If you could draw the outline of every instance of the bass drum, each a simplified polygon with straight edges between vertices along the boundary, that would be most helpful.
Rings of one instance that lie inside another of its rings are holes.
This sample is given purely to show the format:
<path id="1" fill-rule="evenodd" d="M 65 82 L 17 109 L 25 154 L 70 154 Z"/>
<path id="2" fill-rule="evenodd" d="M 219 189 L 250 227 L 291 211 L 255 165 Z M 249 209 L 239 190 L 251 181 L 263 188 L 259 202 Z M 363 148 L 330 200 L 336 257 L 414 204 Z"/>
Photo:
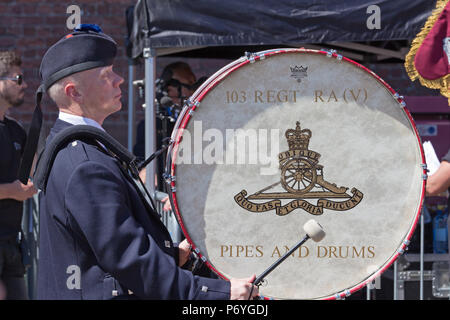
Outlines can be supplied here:
<path id="1" fill-rule="evenodd" d="M 371 282 L 390 266 L 405 249 L 417 223 L 423 200 L 426 172 L 422 145 L 412 119 L 401 97 L 378 76 L 358 63 L 331 52 L 300 49 L 279 49 L 250 54 L 229 64 L 208 79 L 193 95 L 184 109 L 172 134 L 174 143 L 168 153 L 167 174 L 172 204 L 184 234 L 197 253 L 215 273 L 224 279 L 241 278 L 260 274 L 305 236 L 301 226 L 313 217 L 323 228 L 327 236 L 320 242 L 309 241 L 297 250 L 269 275 L 260 290 L 263 297 L 281 299 L 341 299 Z"/>

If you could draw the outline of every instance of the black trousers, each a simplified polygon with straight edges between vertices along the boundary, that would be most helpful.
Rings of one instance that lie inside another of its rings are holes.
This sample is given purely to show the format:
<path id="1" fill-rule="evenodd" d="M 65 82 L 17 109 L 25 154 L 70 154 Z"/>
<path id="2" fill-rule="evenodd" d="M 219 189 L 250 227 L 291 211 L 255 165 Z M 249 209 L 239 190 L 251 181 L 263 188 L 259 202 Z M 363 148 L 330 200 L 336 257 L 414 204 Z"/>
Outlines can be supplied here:
<path id="1" fill-rule="evenodd" d="M 19 244 L 17 243 L 16 239 L 12 239 L 8 240 L 0 240 L 0 298 L 11 300 L 28 300 L 28 292 L 24 276 L 25 272 L 25 268 L 23 264 L 22 255 Z"/>

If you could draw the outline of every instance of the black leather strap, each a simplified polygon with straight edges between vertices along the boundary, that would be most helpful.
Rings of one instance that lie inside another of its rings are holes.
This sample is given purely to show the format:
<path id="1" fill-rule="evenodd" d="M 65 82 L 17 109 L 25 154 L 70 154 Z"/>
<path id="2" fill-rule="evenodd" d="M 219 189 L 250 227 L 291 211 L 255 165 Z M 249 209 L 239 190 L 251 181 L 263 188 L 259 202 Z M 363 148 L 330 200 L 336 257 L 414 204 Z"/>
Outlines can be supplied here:
<path id="1" fill-rule="evenodd" d="M 87 143 L 91 143 L 94 140 L 104 145 L 106 149 L 122 162 L 133 170 L 133 175 L 138 175 L 136 162 L 136 157 L 111 136 L 107 133 L 95 127 L 86 125 L 76 125 L 67 128 L 58 133 L 45 148 L 39 157 L 38 163 L 34 175 L 34 185 L 41 190 L 45 191 L 48 177 L 54 161 L 58 152 L 69 143 L 75 140 L 79 140 Z"/>
<path id="2" fill-rule="evenodd" d="M 27 184 L 28 180 L 30 176 L 31 169 L 34 158 L 38 145 L 40 133 L 42 125 L 42 117 L 43 119 L 42 111 L 40 105 L 43 93 L 45 92 L 43 85 L 41 85 L 36 92 L 36 106 L 33 114 L 31 123 L 27 137 L 27 141 L 25 146 L 24 151 L 19 169 L 18 179 L 24 184 Z"/>

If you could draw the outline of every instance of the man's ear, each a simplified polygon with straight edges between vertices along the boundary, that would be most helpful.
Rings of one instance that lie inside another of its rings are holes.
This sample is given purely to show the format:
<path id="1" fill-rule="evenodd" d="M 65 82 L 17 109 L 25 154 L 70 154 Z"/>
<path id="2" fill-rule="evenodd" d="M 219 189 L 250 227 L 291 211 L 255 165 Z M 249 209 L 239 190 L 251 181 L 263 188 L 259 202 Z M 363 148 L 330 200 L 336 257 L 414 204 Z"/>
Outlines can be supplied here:
<path id="1" fill-rule="evenodd" d="M 74 101 L 78 103 L 81 103 L 83 97 L 77 85 L 76 85 L 72 82 L 68 82 L 64 87 L 64 91 L 67 97 Z"/>

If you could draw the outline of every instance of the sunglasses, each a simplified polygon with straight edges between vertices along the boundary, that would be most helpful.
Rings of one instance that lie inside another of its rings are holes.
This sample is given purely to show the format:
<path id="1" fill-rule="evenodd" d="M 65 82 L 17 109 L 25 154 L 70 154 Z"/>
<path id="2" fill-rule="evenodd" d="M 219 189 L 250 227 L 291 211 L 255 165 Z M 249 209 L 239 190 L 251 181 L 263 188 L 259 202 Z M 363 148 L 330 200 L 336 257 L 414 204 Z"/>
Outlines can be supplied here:
<path id="1" fill-rule="evenodd" d="M 0 80 L 9 80 L 16 81 L 19 86 L 22 85 L 23 81 L 23 75 L 19 74 L 14 77 L 1 77 Z"/>
<path id="2" fill-rule="evenodd" d="M 170 79 L 167 84 L 168 86 L 179 87 L 184 87 L 190 90 L 195 90 L 197 87 L 196 83 L 195 83 L 191 85 L 183 83 L 175 79 Z"/>

